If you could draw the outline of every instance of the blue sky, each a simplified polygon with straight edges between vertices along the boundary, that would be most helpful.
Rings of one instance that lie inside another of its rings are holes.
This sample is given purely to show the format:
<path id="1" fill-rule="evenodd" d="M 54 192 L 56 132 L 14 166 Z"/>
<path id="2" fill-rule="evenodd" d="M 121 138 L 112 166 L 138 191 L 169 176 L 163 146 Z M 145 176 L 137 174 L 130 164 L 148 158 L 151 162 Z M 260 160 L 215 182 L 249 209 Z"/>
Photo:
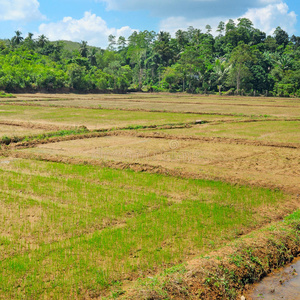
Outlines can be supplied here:
<path id="1" fill-rule="evenodd" d="M 173 34 L 179 29 L 185 29 L 190 26 L 204 30 L 205 25 L 209 24 L 215 29 L 220 20 L 225 22 L 229 19 L 236 19 L 240 17 L 246 17 L 252 20 L 254 26 L 261 29 L 271 35 L 276 27 L 280 26 L 290 34 L 300 35 L 300 22 L 296 22 L 300 16 L 300 0 L 150 0 L 45 0 L 0 0 L 0 38 L 10 38 L 14 35 L 14 31 L 19 30 L 26 36 L 28 32 L 34 33 L 36 38 L 39 34 L 44 34 L 52 40 L 66 39 L 76 41 L 86 40 L 91 45 L 105 48 L 107 44 L 107 39 L 110 34 L 127 37 L 135 30 L 153 30 L 157 32 L 161 30 L 168 31 Z"/>

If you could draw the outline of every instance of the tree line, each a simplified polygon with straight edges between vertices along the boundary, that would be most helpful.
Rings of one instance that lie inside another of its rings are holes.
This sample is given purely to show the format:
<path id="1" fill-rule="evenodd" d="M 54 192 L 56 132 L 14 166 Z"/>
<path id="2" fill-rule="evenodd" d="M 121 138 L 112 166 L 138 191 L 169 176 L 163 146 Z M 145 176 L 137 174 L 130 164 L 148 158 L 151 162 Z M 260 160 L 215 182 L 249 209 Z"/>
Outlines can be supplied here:
<path id="1" fill-rule="evenodd" d="M 204 32 L 191 26 L 186 30 L 178 30 L 173 38 L 168 32 L 162 31 L 158 33 L 147 30 L 133 33 L 127 38 L 110 35 L 108 39 L 108 47 L 104 49 L 88 46 L 87 41 L 82 41 L 77 49 L 71 51 L 66 48 L 64 41 L 50 42 L 45 35 L 41 35 L 35 40 L 31 32 L 24 38 L 20 31 L 16 31 L 14 36 L 9 40 L 0 42 L 0 89 L 7 91 L 38 91 L 45 90 L 54 92 L 63 90 L 87 92 L 113 92 L 140 91 L 157 92 L 161 91 L 199 93 L 236 94 L 243 95 L 300 96 L 300 37 L 294 35 L 290 37 L 286 31 L 278 26 L 271 36 L 254 27 L 251 21 L 245 18 L 241 18 L 236 22 L 230 20 L 226 23 L 220 22 L 217 29 L 217 35 L 212 35 L 212 27 L 207 25 Z"/>

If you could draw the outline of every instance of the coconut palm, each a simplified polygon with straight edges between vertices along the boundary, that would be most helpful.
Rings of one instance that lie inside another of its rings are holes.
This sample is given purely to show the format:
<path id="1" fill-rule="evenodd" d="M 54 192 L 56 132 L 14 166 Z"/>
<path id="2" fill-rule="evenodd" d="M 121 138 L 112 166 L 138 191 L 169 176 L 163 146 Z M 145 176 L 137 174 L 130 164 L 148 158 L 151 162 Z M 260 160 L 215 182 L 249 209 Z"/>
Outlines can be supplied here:
<path id="1" fill-rule="evenodd" d="M 22 35 L 22 31 L 21 33 L 18 29 L 16 32 L 15 30 L 15 35 L 12 39 L 12 44 L 17 45 L 18 45 L 22 42 L 24 38 L 20 35 Z"/>
<path id="2" fill-rule="evenodd" d="M 91 51 L 88 57 L 90 62 L 92 66 L 96 66 L 97 64 L 96 56 L 97 52 L 97 50 L 94 46 L 91 50 Z"/>
<path id="3" fill-rule="evenodd" d="M 46 44 L 47 44 L 49 40 L 48 39 L 45 35 L 44 36 L 43 34 L 39 36 L 37 41 L 37 45 L 42 48 L 44 48 Z"/>
<path id="4" fill-rule="evenodd" d="M 79 51 L 81 56 L 86 58 L 88 56 L 88 52 L 87 41 L 81 41 L 80 48 L 79 46 Z"/>
<path id="5" fill-rule="evenodd" d="M 231 65 L 228 66 L 225 60 L 221 58 L 217 58 L 215 61 L 213 68 L 213 70 L 217 78 L 216 83 L 217 81 L 219 91 L 219 95 L 221 95 L 222 84 L 224 81 L 231 67 Z"/>

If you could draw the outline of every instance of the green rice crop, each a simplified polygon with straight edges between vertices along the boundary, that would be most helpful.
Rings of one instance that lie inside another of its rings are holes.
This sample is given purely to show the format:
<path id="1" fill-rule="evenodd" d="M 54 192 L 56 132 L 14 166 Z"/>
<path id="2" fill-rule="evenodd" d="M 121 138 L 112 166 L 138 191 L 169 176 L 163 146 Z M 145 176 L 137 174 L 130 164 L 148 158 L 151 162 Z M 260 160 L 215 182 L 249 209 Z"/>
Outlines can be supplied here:
<path id="1" fill-rule="evenodd" d="M 282 192 L 229 184 L 220 182 L 179 178 L 155 174 L 139 173 L 127 170 L 117 170 L 86 165 L 74 165 L 17 159 L 2 158 L 0 162 L 0 180 L 1 184 L 0 201 L 0 299 L 37 299 L 41 298 L 68 299 L 103 296 L 112 287 L 126 280 L 154 273 L 166 267 L 180 263 L 185 260 L 208 252 L 237 237 L 242 231 L 247 231 L 268 221 L 265 210 L 277 210 L 287 198 Z"/>

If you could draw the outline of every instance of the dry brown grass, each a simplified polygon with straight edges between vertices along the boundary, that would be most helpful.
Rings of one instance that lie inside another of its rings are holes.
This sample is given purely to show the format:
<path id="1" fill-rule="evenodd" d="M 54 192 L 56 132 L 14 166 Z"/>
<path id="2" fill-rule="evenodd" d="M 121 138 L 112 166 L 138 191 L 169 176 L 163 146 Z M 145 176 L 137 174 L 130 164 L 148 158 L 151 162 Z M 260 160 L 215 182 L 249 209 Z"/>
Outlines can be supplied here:
<path id="1" fill-rule="evenodd" d="M 280 117 L 300 117 L 300 100 L 297 98 L 277 98 L 255 97 L 237 97 L 192 95 L 184 94 L 151 94 L 133 93 L 135 94 L 117 95 L 83 95 L 65 94 L 45 95 L 37 94 L 33 95 L 23 94 L 17 96 L 14 102 L 21 102 L 34 103 L 47 106 L 52 105 L 66 107 L 75 107 L 98 108 L 120 109 L 137 109 L 180 112 L 184 112 L 234 114 L 259 115 L 270 115 Z"/>
<path id="2" fill-rule="evenodd" d="M 19 126 L 8 125 L 4 125 L 0 124 L 0 139 L 5 136 L 10 137 L 16 136 L 17 137 L 21 136 L 25 136 L 43 133 L 46 131 L 42 129 L 30 128 Z"/>
<path id="3" fill-rule="evenodd" d="M 238 138 L 263 142 L 288 143 L 296 143 L 300 144 L 300 121 L 260 121 L 250 122 L 247 121 L 243 122 L 225 122 L 211 123 L 193 126 L 189 128 L 166 129 L 156 130 L 152 130 L 152 131 L 169 135 L 183 137 L 181 136 L 194 137 L 217 137 L 234 139 L 238 139 Z"/>

